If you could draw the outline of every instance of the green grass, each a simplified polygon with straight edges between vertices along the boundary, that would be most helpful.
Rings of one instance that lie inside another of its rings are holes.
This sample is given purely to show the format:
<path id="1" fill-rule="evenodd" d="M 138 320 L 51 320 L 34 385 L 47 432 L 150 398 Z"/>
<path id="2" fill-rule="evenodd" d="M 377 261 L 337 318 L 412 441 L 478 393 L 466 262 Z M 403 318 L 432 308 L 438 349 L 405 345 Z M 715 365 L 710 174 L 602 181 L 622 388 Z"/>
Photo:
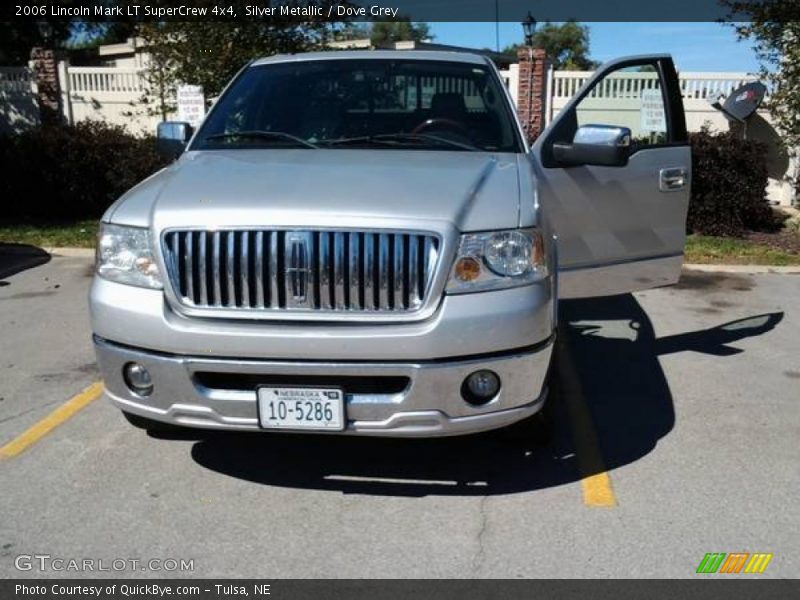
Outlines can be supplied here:
<path id="1" fill-rule="evenodd" d="M 742 239 L 695 235 L 689 235 L 687 239 L 685 250 L 685 262 L 697 264 L 725 264 L 782 266 L 793 265 L 800 265 L 800 254 L 790 253 L 761 244 Z"/>
<path id="2" fill-rule="evenodd" d="M 0 223 L 0 243 L 11 243 L 26 244 L 41 247 L 71 247 L 94 248 L 98 222 L 94 220 L 81 220 L 83 221 L 48 224 L 34 223 Z"/>

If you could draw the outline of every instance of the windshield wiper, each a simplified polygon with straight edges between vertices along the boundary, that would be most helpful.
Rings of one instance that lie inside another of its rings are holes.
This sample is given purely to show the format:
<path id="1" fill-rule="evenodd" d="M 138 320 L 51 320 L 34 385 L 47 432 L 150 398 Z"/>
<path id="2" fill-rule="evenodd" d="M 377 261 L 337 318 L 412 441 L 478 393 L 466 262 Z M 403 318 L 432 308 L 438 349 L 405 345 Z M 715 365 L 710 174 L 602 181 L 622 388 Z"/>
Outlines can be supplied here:
<path id="1" fill-rule="evenodd" d="M 281 139 L 291 141 L 309 148 L 319 149 L 319 146 L 302 138 L 288 133 L 276 131 L 256 130 L 246 130 L 244 131 L 213 134 L 204 138 L 204 142 L 214 140 L 218 140 L 238 138 L 246 138 Z"/>
<path id="2" fill-rule="evenodd" d="M 319 143 L 323 143 L 329 145 L 342 145 L 366 142 L 388 143 L 397 142 L 432 142 L 441 145 L 445 145 L 471 151 L 481 151 L 481 149 L 473 145 L 429 134 L 400 133 L 402 132 L 361 136 L 348 138 L 319 140 Z"/>

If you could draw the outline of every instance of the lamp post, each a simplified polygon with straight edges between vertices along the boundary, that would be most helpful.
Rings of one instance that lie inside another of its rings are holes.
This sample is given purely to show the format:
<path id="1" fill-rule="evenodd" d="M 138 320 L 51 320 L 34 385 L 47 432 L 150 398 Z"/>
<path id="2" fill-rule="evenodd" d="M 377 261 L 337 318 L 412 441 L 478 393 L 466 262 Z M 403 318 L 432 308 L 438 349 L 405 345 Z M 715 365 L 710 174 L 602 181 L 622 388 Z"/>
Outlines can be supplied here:
<path id="1" fill-rule="evenodd" d="M 522 64 L 523 58 L 527 53 L 527 58 L 525 68 L 527 76 L 525 97 L 519 96 L 519 103 L 518 110 L 520 115 L 524 120 L 523 125 L 527 139 L 531 142 L 534 136 L 532 134 L 534 102 L 533 101 L 533 80 L 534 58 L 533 39 L 537 21 L 533 16 L 529 10 L 526 17 L 521 23 L 524 34 L 524 40 L 526 48 L 519 50 L 518 55 Z"/>
<path id="2" fill-rule="evenodd" d="M 521 23 L 524 33 L 525 45 L 532 48 L 533 42 L 533 38 L 537 22 L 533 16 L 529 10 L 527 16 Z"/>

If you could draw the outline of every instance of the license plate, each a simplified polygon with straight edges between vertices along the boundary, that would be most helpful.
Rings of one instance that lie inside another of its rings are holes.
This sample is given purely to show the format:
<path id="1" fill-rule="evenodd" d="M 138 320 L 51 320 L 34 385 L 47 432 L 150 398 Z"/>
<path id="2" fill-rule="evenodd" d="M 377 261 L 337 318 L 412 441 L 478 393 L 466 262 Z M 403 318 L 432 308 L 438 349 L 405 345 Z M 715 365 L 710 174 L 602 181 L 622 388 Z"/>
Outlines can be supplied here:
<path id="1" fill-rule="evenodd" d="M 284 387 L 258 387 L 257 392 L 260 424 L 262 428 L 269 429 L 302 430 L 329 430 L 336 431 L 344 429 L 344 393 L 339 389 Z"/>

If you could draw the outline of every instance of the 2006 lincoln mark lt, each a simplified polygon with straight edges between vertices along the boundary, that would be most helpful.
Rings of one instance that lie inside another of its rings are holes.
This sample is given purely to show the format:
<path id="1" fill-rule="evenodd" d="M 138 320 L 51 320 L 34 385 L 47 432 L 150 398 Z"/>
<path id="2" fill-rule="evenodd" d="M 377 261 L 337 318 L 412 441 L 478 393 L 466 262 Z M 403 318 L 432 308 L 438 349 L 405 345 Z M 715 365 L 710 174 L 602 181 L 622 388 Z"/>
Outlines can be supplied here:
<path id="1" fill-rule="evenodd" d="M 273 57 L 251 62 L 234 78 L 195 133 L 185 122 L 161 123 L 158 141 L 178 159 L 119 198 L 102 219 L 90 302 L 95 345 L 108 396 L 135 425 L 148 428 L 182 426 L 237 430 L 282 430 L 394 436 L 452 435 L 501 427 L 520 421 L 532 424 L 545 403 L 559 298 L 615 294 L 676 283 L 682 262 L 690 173 L 690 154 L 677 74 L 669 56 L 637 56 L 614 61 L 599 68 L 529 149 L 503 79 L 484 56 L 453 52 L 349 51 Z"/>

